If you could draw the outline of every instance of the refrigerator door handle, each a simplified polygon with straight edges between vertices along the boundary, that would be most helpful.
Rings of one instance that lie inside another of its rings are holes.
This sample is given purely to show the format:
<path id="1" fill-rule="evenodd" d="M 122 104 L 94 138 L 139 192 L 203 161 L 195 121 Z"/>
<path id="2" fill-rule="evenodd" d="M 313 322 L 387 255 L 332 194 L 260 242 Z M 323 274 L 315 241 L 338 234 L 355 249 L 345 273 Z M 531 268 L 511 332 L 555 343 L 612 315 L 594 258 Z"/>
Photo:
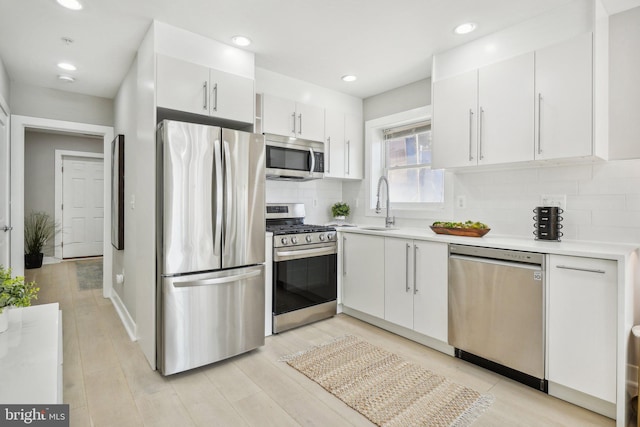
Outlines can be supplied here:
<path id="1" fill-rule="evenodd" d="M 224 202 L 226 211 L 225 214 L 225 245 L 228 244 L 229 239 L 227 237 L 230 231 L 230 222 L 232 219 L 232 191 L 231 184 L 232 186 L 231 171 L 231 157 L 229 151 L 229 144 L 227 141 L 223 141 L 224 168 L 225 174 L 225 188 L 224 195 L 225 193 L 225 198 Z"/>
<path id="2" fill-rule="evenodd" d="M 215 198 L 216 207 L 215 214 L 215 221 L 214 228 L 215 226 L 214 239 L 214 255 L 219 255 L 221 246 L 222 226 L 223 196 L 222 179 L 222 165 L 220 149 L 220 141 L 216 140 L 214 143 L 214 157 L 216 178 L 215 193 L 216 191 Z"/>
<path id="3" fill-rule="evenodd" d="M 248 272 L 230 276 L 200 280 L 176 281 L 173 282 L 173 286 L 177 288 L 181 288 L 199 286 L 216 285 L 234 282 L 246 279 L 260 275 L 263 271 L 260 269 Z"/>

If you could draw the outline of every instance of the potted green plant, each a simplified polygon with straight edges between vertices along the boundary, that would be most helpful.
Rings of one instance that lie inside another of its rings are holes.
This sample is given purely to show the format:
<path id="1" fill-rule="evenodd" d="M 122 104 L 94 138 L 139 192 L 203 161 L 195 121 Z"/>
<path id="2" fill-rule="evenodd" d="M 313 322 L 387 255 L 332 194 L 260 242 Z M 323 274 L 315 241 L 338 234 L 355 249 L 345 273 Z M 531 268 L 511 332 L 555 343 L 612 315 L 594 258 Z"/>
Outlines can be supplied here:
<path id="1" fill-rule="evenodd" d="M 342 202 L 338 202 L 334 204 L 333 204 L 331 208 L 332 216 L 337 220 L 344 220 L 350 213 L 350 208 L 348 204 Z"/>
<path id="2" fill-rule="evenodd" d="M 30 282 L 25 282 L 25 278 L 22 276 L 11 277 L 11 269 L 6 269 L 0 265 L 0 333 L 6 331 L 8 327 L 8 312 L 7 308 L 12 307 L 27 307 L 31 305 L 31 300 L 36 299 L 39 289 L 34 281 Z"/>
<path id="3" fill-rule="evenodd" d="M 31 212 L 25 219 L 24 229 L 25 247 L 25 268 L 29 269 L 41 267 L 44 255 L 42 250 L 47 241 L 56 233 L 56 226 L 52 219 L 46 212 L 39 211 L 37 212 Z"/>

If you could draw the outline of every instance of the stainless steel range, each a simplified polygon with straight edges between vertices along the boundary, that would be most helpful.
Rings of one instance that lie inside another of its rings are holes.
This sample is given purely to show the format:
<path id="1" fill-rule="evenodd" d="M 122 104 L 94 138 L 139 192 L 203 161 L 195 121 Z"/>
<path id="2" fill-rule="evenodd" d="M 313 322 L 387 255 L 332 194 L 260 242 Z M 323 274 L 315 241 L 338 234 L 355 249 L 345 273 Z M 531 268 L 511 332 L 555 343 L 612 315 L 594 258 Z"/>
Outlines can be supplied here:
<path id="1" fill-rule="evenodd" d="M 273 247 L 273 332 L 277 333 L 336 315 L 337 303 L 337 245 L 335 228 L 327 226 L 304 224 L 305 215 L 304 204 L 266 204 L 266 229 L 274 234 Z"/>

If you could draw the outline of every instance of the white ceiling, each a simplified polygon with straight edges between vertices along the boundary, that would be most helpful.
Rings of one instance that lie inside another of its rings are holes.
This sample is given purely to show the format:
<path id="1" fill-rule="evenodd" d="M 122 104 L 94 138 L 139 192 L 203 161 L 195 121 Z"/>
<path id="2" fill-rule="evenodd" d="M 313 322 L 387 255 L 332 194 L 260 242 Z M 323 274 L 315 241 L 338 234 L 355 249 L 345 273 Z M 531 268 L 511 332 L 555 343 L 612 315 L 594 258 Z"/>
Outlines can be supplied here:
<path id="1" fill-rule="evenodd" d="M 245 49 L 256 54 L 256 66 L 355 96 L 365 98 L 430 76 L 432 54 L 517 23 L 567 3 L 572 0 L 182 0 L 81 0 L 85 7 L 79 12 L 63 9 L 53 0 L 0 0 L 0 55 L 12 81 L 113 99 L 153 18 L 229 44 L 232 35 L 241 34 L 250 37 L 254 43 Z M 58 81 L 56 64 L 62 60 L 74 63 L 79 69 L 70 73 L 78 79 L 72 84 Z M 452 33 L 453 26 L 466 21 L 476 22 L 479 28 L 471 35 L 459 36 Z M 638 4 L 639 0 L 605 0 L 611 13 Z M 359 79 L 352 83 L 341 82 L 340 76 L 354 73 Z M 66 46 L 61 37 L 73 38 L 74 43 Z"/>

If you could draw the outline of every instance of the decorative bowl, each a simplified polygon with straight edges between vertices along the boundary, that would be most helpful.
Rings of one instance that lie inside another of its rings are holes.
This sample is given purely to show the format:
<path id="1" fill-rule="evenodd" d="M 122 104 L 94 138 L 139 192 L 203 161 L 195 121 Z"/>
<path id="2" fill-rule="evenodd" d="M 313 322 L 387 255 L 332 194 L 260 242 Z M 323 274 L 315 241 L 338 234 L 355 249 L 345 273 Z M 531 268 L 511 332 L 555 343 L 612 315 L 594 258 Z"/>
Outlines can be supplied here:
<path id="1" fill-rule="evenodd" d="M 430 226 L 433 232 L 437 234 L 450 235 L 470 237 L 481 237 L 488 233 L 491 230 L 488 228 L 483 229 L 467 228 L 454 228 L 438 227 Z"/>

